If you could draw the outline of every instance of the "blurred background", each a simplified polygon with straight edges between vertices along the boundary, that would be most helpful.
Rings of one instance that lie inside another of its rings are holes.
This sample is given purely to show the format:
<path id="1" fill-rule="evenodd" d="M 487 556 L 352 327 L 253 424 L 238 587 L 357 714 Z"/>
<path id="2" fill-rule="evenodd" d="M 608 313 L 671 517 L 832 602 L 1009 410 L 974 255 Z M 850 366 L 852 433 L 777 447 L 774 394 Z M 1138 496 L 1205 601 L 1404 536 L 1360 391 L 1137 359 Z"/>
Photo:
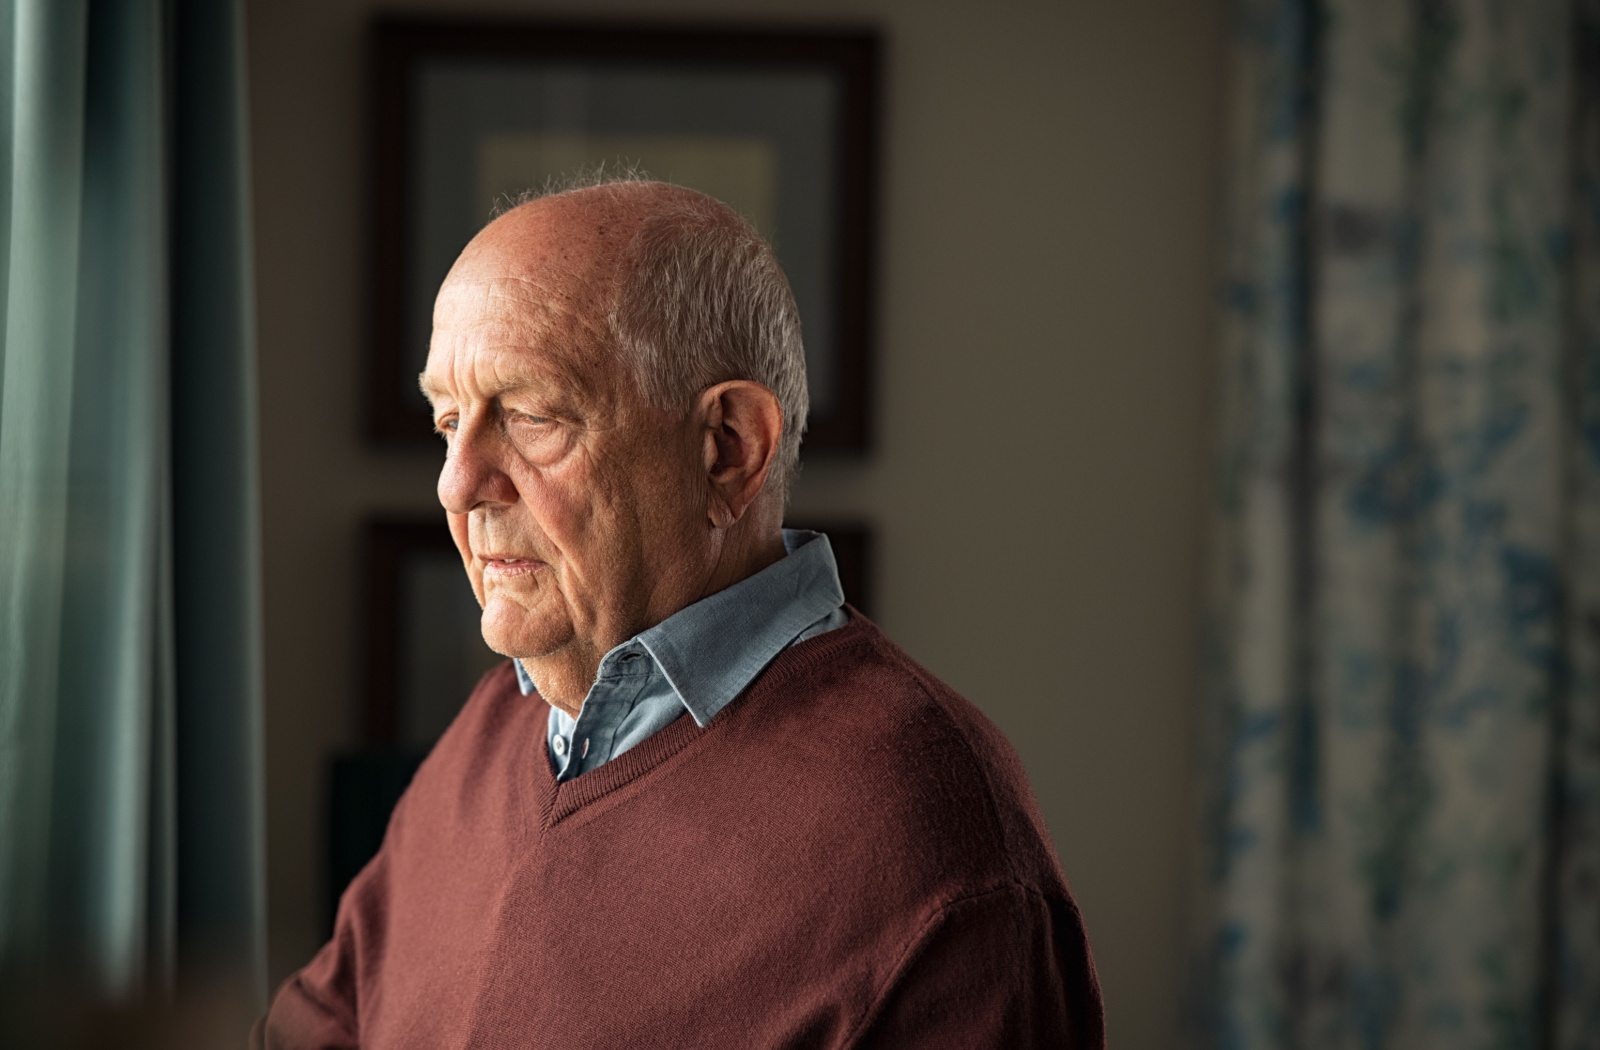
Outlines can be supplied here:
<path id="1" fill-rule="evenodd" d="M 84 1025 L 152 1025 L 139 1006 L 192 988 L 191 1031 L 231 1031 L 327 938 L 333 890 L 378 833 L 359 816 L 382 811 L 442 718 L 406 669 L 432 637 L 397 611 L 420 594 L 459 595 L 430 525 L 440 450 L 373 443 L 365 423 L 374 179 L 366 45 L 377 13 L 875 30 L 881 39 L 868 446 L 806 452 L 790 521 L 835 525 L 857 597 L 894 640 L 992 717 L 1020 751 L 1090 933 L 1117 1048 L 1588 1047 L 1600 1032 L 1600 0 L 992 0 L 591 0 L 584 3 L 360 0 L 12 0 L 9 255 L 0 445 L 0 960 L 12 1003 L 39 981 L 105 1008 Z M 476 657 L 449 641 L 437 682 L 471 676 Z"/>

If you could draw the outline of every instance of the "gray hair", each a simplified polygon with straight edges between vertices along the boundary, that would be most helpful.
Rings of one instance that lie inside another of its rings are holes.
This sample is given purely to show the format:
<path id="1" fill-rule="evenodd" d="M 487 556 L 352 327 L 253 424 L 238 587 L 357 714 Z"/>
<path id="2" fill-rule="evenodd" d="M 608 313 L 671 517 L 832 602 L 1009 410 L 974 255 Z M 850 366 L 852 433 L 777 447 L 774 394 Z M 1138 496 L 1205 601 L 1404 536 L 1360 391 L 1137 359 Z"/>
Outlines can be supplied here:
<path id="1" fill-rule="evenodd" d="M 783 501 L 796 472 L 809 404 L 800 319 L 792 291 L 770 245 L 735 209 L 706 195 L 673 185 L 670 193 L 658 193 L 634 234 L 605 319 L 610 337 L 632 371 L 647 402 L 664 411 L 680 411 L 704 388 L 728 380 L 752 380 L 772 390 L 783 413 L 782 435 L 770 478 Z M 595 189 L 619 193 L 667 188 L 630 169 L 620 174 L 592 173 L 517 199 L 514 205 L 549 196 Z"/>

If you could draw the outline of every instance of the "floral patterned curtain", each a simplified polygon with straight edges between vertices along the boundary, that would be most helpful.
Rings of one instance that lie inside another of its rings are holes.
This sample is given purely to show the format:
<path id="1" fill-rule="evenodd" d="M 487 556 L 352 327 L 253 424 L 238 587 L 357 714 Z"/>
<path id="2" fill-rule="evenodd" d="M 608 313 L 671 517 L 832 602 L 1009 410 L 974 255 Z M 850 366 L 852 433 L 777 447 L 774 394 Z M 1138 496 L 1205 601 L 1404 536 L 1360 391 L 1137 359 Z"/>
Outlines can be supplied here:
<path id="1" fill-rule="evenodd" d="M 1195 1045 L 1223 1048 L 1571 1048 L 1600 1046 L 1600 0 L 1235 0 L 1220 412 L 1201 758 L 1205 784 L 1188 1030 Z"/>

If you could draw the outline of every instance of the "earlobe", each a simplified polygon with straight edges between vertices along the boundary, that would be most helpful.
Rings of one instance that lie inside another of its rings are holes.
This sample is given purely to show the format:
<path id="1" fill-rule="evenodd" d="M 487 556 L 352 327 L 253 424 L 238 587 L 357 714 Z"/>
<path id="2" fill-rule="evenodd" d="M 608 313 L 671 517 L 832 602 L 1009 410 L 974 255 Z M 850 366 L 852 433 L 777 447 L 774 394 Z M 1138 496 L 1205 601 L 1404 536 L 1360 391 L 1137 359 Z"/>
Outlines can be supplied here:
<path id="1" fill-rule="evenodd" d="M 713 493 L 708 503 L 708 519 L 712 528 L 720 530 L 730 529 L 738 521 L 738 515 L 734 514 L 732 510 L 717 494 Z"/>

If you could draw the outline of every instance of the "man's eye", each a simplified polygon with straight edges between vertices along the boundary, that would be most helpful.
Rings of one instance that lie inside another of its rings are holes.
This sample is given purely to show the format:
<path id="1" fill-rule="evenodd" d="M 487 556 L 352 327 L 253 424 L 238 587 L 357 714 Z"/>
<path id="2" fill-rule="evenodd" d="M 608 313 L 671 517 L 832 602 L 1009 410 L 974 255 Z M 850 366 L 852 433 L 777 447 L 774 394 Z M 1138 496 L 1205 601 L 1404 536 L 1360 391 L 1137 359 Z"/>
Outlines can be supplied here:
<path id="1" fill-rule="evenodd" d="M 436 433 L 447 441 L 451 437 L 458 427 L 458 420 L 453 417 L 437 421 L 434 425 L 434 429 Z"/>

